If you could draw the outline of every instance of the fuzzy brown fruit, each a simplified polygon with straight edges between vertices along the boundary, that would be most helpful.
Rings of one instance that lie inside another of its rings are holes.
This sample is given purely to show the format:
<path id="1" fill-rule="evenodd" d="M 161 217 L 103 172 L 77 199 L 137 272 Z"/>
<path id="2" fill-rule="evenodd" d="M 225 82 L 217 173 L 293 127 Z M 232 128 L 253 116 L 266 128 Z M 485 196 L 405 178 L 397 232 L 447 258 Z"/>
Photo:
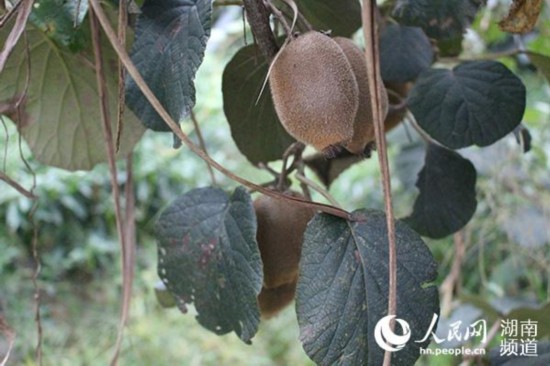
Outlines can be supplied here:
<path id="1" fill-rule="evenodd" d="M 277 287 L 269 289 L 263 287 L 258 297 L 258 302 L 261 314 L 263 318 L 271 318 L 284 308 L 291 303 L 294 298 L 297 283 L 297 279 L 293 282 Z"/>
<path id="2" fill-rule="evenodd" d="M 290 135 L 302 142 L 313 146 L 319 150 L 328 152 L 335 147 L 344 146 L 350 141 L 353 135 L 353 126 L 358 107 L 359 90 L 349 62 L 338 44 L 327 35 L 315 31 L 311 31 L 298 36 L 287 44 L 280 52 L 274 61 L 269 77 L 272 96 L 277 114 L 283 125 Z"/>
<path id="3" fill-rule="evenodd" d="M 263 263 L 264 273 L 264 288 L 274 288 L 291 282 L 297 278 L 303 236 L 308 222 L 315 215 L 313 210 L 289 203 L 287 201 L 266 196 L 260 196 L 253 203 L 257 219 L 257 239 Z M 287 195 L 303 198 L 299 193 L 287 191 Z"/>
<path id="4" fill-rule="evenodd" d="M 274 315 L 272 310 L 264 312 L 265 309 L 277 309 L 275 312 L 287 305 L 294 298 L 294 290 L 289 289 L 295 287 L 298 276 L 299 264 L 303 237 L 307 224 L 315 214 L 314 210 L 291 204 L 284 200 L 274 198 L 267 196 L 260 196 L 253 203 L 257 219 L 257 240 L 263 264 L 264 280 L 262 291 L 258 299 L 263 316 Z M 287 195 L 303 198 L 298 192 L 286 192 Z"/>
<path id="5" fill-rule="evenodd" d="M 352 68 L 358 86 L 359 96 L 359 100 L 358 109 L 354 120 L 353 135 L 351 141 L 345 146 L 347 150 L 354 154 L 359 155 L 363 153 L 368 143 L 374 141 L 373 109 L 370 97 L 369 78 L 365 54 L 352 40 L 342 37 L 337 37 L 333 40 L 340 46 Z M 378 73 L 377 78 L 377 84 L 380 88 L 382 119 L 386 118 L 388 110 L 388 97 L 381 77 Z"/>

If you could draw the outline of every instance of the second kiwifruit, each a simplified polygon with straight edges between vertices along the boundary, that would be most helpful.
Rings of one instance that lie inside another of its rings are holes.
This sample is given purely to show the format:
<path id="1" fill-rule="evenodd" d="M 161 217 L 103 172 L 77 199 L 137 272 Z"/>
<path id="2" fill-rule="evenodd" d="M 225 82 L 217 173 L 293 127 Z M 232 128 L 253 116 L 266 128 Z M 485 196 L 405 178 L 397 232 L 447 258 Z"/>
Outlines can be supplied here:
<path id="1" fill-rule="evenodd" d="M 353 126 L 358 107 L 359 90 L 351 65 L 338 44 L 330 36 L 314 31 L 310 31 L 296 37 L 283 47 L 273 62 L 269 76 L 270 87 L 275 108 L 280 121 L 291 135 L 301 142 L 309 144 L 322 151 L 330 151 L 333 146 L 346 146 L 353 136 Z"/>
<path id="2" fill-rule="evenodd" d="M 374 132 L 374 126 L 372 117 L 373 110 L 370 96 L 369 79 L 365 54 L 352 40 L 342 37 L 337 37 L 333 39 L 339 46 L 347 58 L 352 68 L 358 87 L 359 94 L 358 105 L 358 109 L 354 120 L 353 135 L 351 141 L 345 146 L 347 150 L 354 154 L 359 155 L 363 153 L 367 144 L 375 139 Z M 382 114 L 381 118 L 384 120 L 388 111 L 388 97 L 381 76 L 377 73 L 377 84 L 380 89 L 380 101 Z"/>
<path id="3" fill-rule="evenodd" d="M 274 288 L 267 288 L 263 287 L 258 297 L 258 303 L 262 317 L 265 318 L 271 318 L 289 304 L 291 303 L 295 296 L 297 282 L 297 278 L 294 281 Z"/>
<path id="4" fill-rule="evenodd" d="M 278 287 L 295 281 L 298 275 L 298 271 L 303 237 L 307 224 L 314 215 L 314 210 L 290 203 L 285 200 L 273 198 L 269 196 L 260 196 L 253 203 L 257 219 L 257 240 L 263 264 L 264 280 L 263 286 L 269 289 Z M 286 192 L 287 195 L 304 198 L 297 192 Z"/>

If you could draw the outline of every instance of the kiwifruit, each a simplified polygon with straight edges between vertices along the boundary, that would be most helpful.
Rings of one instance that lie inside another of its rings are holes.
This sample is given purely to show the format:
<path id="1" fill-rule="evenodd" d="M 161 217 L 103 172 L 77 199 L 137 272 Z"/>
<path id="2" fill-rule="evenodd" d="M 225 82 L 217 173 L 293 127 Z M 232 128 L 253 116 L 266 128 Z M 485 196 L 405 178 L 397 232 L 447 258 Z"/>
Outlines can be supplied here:
<path id="1" fill-rule="evenodd" d="M 329 152 L 332 148 L 348 144 L 353 135 L 353 125 L 358 107 L 359 90 L 350 64 L 340 47 L 331 37 L 316 31 L 310 31 L 296 37 L 283 47 L 275 59 L 269 75 L 269 79 L 273 101 L 278 117 L 289 134 L 301 142 L 312 145 L 319 150 Z"/>
<path id="2" fill-rule="evenodd" d="M 297 279 L 300 256 L 304 232 L 309 221 L 314 215 L 314 210 L 295 205 L 284 200 L 261 195 L 253 203 L 257 219 L 257 240 L 263 264 L 264 280 L 263 286 L 268 289 L 274 288 L 291 283 Z M 290 191 L 286 195 L 304 198 L 299 193 Z"/>
<path id="3" fill-rule="evenodd" d="M 350 39 L 342 37 L 337 37 L 333 40 L 339 45 L 346 56 L 351 66 L 358 85 L 359 95 L 359 103 L 358 108 L 354 122 L 354 129 L 351 141 L 345 146 L 348 151 L 359 155 L 363 153 L 367 144 L 375 139 L 374 132 L 374 126 L 372 116 L 372 106 L 370 97 L 369 80 L 365 53 Z M 377 78 L 377 84 L 381 90 L 380 99 L 382 115 L 382 120 L 386 117 L 388 110 L 388 99 L 386 91 L 380 75 L 378 73 Z"/>
<path id="4" fill-rule="evenodd" d="M 291 204 L 283 200 L 265 196 L 261 196 L 253 202 L 257 220 L 257 240 L 263 264 L 264 280 L 263 286 L 258 298 L 258 302 L 262 316 L 266 318 L 272 317 L 291 302 L 294 297 L 298 275 L 300 257 L 303 237 L 307 224 L 315 214 L 314 210 Z M 301 194 L 291 191 L 284 193 L 290 196 L 304 198 Z"/>
<path id="5" fill-rule="evenodd" d="M 258 296 L 258 302 L 261 314 L 263 318 L 268 318 L 272 317 L 294 300 L 297 282 L 297 279 L 291 282 L 274 288 L 263 288 Z"/>

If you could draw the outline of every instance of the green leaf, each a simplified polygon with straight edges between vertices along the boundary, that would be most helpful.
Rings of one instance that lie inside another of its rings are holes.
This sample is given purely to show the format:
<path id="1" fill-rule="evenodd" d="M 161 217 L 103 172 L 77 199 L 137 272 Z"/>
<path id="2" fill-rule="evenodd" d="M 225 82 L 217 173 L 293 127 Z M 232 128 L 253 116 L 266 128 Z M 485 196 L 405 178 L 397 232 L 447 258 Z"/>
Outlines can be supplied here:
<path id="1" fill-rule="evenodd" d="M 514 130 L 521 123 L 526 105 L 526 89 L 521 80 L 502 64 L 494 61 L 474 61 L 464 63 L 451 70 L 443 69 L 429 69 L 421 74 L 410 94 L 409 106 L 421 128 L 437 141 L 450 148 L 456 149 L 472 145 L 487 146 L 495 142 Z"/>
<path id="2" fill-rule="evenodd" d="M 395 158 L 394 162 L 395 166 L 395 170 L 399 179 L 405 190 L 410 190 L 414 189 L 418 174 L 422 168 L 426 153 L 425 144 L 421 141 L 414 141 L 407 144 L 402 144 L 398 154 Z"/>
<path id="3" fill-rule="evenodd" d="M 436 45 L 438 52 L 438 57 L 458 57 L 461 53 L 463 49 L 463 39 L 462 35 L 460 35 L 455 37 L 439 40 L 436 41 Z"/>
<path id="4" fill-rule="evenodd" d="M 380 56 L 381 74 L 384 81 L 404 83 L 416 79 L 421 72 L 429 68 L 433 62 L 434 54 L 430 41 L 423 31 L 417 27 L 409 27 L 396 24 L 391 24 L 385 27 L 380 37 Z"/>
<path id="5" fill-rule="evenodd" d="M 61 46 L 66 47 L 72 51 L 77 52 L 82 50 L 88 45 L 89 41 L 87 34 L 88 29 L 84 29 L 80 27 L 88 10 L 88 2 L 80 0 L 40 0 L 35 2 L 29 18 L 33 24 Z"/>
<path id="6" fill-rule="evenodd" d="M 537 68 L 541 73 L 547 80 L 549 83 L 550 81 L 550 57 L 545 55 L 539 54 L 540 53 L 529 52 L 528 55 L 531 61 Z"/>
<path id="7" fill-rule="evenodd" d="M 384 350 L 377 345 L 374 338 L 375 324 L 387 314 L 388 278 L 388 248 L 386 218 L 384 213 L 371 210 L 358 210 L 353 213 L 353 222 L 325 214 L 319 214 L 309 223 L 305 234 L 297 292 L 297 312 L 303 346 L 307 354 L 319 365 L 382 365 Z M 439 313 L 438 290 L 432 283 L 437 277 L 437 266 L 429 250 L 420 237 L 403 222 L 396 221 L 397 255 L 397 317 L 409 323 L 412 334 L 409 341 L 403 349 L 392 354 L 392 365 L 412 365 L 419 356 L 419 347 L 426 347 L 429 341 L 419 343 L 413 342 L 423 338 L 430 325 L 434 313 Z"/>
<path id="8" fill-rule="evenodd" d="M 138 18 L 135 41 L 132 47 L 131 57 L 147 84 L 173 119 L 178 122 L 190 113 L 195 103 L 195 91 L 194 80 L 196 72 L 203 59 L 207 41 L 210 35 L 212 2 L 208 0 L 165 0 L 161 1 L 147 0 L 141 8 L 141 13 Z M 141 92 L 133 79 L 128 76 L 126 87 L 126 100 L 129 107 L 138 116 L 146 127 L 156 131 L 170 131 L 169 127 L 156 112 Z"/>
<path id="9" fill-rule="evenodd" d="M 163 308 L 170 308 L 175 307 L 177 306 L 175 298 L 172 295 L 161 280 L 159 283 L 155 284 L 154 290 L 157 301 Z"/>
<path id="10" fill-rule="evenodd" d="M 260 315 L 256 298 L 261 289 L 263 280 L 261 259 L 256 240 L 256 220 L 250 196 L 243 188 L 239 187 L 230 197 L 222 190 L 214 188 L 195 189 L 180 197 L 162 212 L 156 225 L 156 235 L 158 242 L 159 256 L 158 273 L 165 285 L 175 298 L 179 309 L 185 313 L 187 309 L 186 304 L 193 302 L 198 313 L 197 319 L 200 324 L 216 334 L 224 334 L 233 331 L 247 344 L 257 331 Z"/>
<path id="11" fill-rule="evenodd" d="M 392 14 L 401 24 L 411 26 L 417 26 L 423 28 L 427 35 L 432 38 L 439 39 L 443 39 L 454 38 L 462 35 L 467 27 L 472 23 L 483 0 L 435 0 L 431 1 L 421 0 L 398 0 Z"/>
<path id="12" fill-rule="evenodd" d="M 477 205 L 475 188 L 476 182 L 476 171 L 472 163 L 457 153 L 430 143 L 428 147 L 424 166 L 418 175 L 417 186 L 420 193 L 414 205 L 413 213 L 404 220 L 416 231 L 420 234 L 432 238 L 442 238 L 454 233 L 464 227 L 470 220 L 475 212 Z"/>
<path id="13" fill-rule="evenodd" d="M 223 75 L 222 86 L 224 111 L 230 126 L 233 139 L 241 152 L 248 160 L 254 164 L 261 162 L 268 162 L 280 159 L 285 151 L 294 141 L 281 124 L 276 114 L 273 104 L 269 87 L 266 86 L 257 104 L 257 99 L 267 74 L 268 66 L 255 46 L 251 45 L 240 49 L 226 66 Z"/>
<path id="14" fill-rule="evenodd" d="M 58 48 L 44 33 L 31 26 L 27 31 L 27 40 L 30 53 L 30 64 L 28 60 L 25 43 L 20 41 L 9 58 L 5 69 L 0 76 L 0 103 L 11 109 L 10 118 L 19 121 L 21 132 L 36 159 L 45 164 L 69 170 L 90 170 L 97 164 L 107 162 L 95 71 L 93 67 L 93 55 L 87 52 L 75 54 L 67 50 Z M 105 72 L 113 131 L 116 131 L 117 111 L 117 57 L 104 37 L 103 47 Z M 134 146 L 145 130 L 130 110 L 125 115 L 125 123 L 118 158 L 124 157 L 133 150 Z M 14 113 L 13 109 L 25 89 L 28 66 L 31 70 L 27 96 L 23 101 L 21 114 Z M 6 39 L 9 27 L 4 27 L 0 32 L 0 44 Z"/>
<path id="15" fill-rule="evenodd" d="M 520 124 L 514 131 L 514 135 L 518 144 L 522 147 L 523 152 L 525 153 L 529 152 L 532 148 L 532 137 L 530 132 L 529 129 L 524 126 Z"/>
<path id="16" fill-rule="evenodd" d="M 338 36 L 351 37 L 361 26 L 361 8 L 359 0 L 301 0 L 297 2 L 299 10 L 315 29 L 323 31 L 331 30 L 332 36 Z"/>

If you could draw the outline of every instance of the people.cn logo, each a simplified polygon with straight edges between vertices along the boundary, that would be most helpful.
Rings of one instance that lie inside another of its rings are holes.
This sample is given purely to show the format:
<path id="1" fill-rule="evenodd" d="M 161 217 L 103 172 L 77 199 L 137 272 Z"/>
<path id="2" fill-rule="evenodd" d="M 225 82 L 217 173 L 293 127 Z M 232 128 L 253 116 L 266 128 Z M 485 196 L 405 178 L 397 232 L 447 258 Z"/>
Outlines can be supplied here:
<path id="1" fill-rule="evenodd" d="M 395 321 L 402 327 L 402 335 L 398 335 L 393 332 L 391 328 L 391 322 L 395 315 L 388 315 L 378 321 L 375 327 L 374 334 L 377 344 L 383 349 L 390 352 L 395 352 L 404 348 L 411 336 L 411 331 L 408 323 L 401 319 L 396 318 Z"/>

